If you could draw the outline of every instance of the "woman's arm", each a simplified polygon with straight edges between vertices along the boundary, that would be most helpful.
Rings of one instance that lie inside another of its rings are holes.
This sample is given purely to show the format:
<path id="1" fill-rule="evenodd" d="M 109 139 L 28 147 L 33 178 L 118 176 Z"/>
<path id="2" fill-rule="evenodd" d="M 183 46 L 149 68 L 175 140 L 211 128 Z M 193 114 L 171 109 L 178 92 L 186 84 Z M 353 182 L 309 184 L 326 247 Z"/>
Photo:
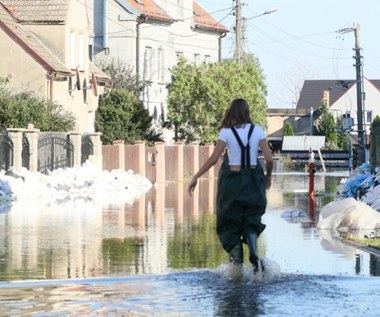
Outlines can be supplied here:
<path id="1" fill-rule="evenodd" d="M 273 166 L 273 162 L 272 153 L 270 149 L 266 139 L 262 139 L 259 144 L 263 155 L 264 155 L 265 162 L 266 168 L 266 173 L 265 177 L 266 185 L 266 189 L 269 189 L 271 185 L 271 177 Z"/>
<path id="2" fill-rule="evenodd" d="M 197 179 L 205 173 L 214 165 L 215 165 L 223 153 L 225 149 L 226 145 L 226 143 L 220 140 L 218 140 L 215 147 L 213 152 L 203 165 L 201 167 L 198 172 L 194 175 L 188 187 L 188 191 L 191 196 L 197 184 Z"/>

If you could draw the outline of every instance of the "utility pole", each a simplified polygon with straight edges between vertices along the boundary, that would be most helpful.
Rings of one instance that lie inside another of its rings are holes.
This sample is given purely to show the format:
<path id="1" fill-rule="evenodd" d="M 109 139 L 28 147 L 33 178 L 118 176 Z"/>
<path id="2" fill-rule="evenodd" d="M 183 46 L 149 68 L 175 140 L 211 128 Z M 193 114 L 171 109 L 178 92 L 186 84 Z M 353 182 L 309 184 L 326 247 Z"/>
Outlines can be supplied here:
<path id="1" fill-rule="evenodd" d="M 314 135 L 313 134 L 313 125 L 314 121 L 313 114 L 313 107 L 311 107 L 310 110 L 310 136 Z"/>
<path id="2" fill-rule="evenodd" d="M 236 0 L 235 13 L 235 44 L 234 59 L 239 63 L 241 63 L 242 59 L 243 51 L 243 38 L 242 40 L 243 32 L 243 22 L 241 12 L 242 7 L 241 0 Z"/>
<path id="3" fill-rule="evenodd" d="M 279 9 L 275 8 L 269 9 L 260 14 L 254 16 L 249 18 L 243 18 L 242 15 L 242 8 L 243 4 L 241 3 L 245 0 L 233 0 L 234 2 L 236 1 L 234 16 L 235 14 L 235 37 L 234 58 L 236 62 L 241 63 L 244 56 L 244 22 L 264 15 L 270 14 L 277 11 Z"/>
<path id="4" fill-rule="evenodd" d="M 360 165 L 365 162 L 365 153 L 366 145 L 363 122 L 363 97 L 364 95 L 363 90 L 362 61 L 361 51 L 360 44 L 360 24 L 354 24 L 353 28 L 347 28 L 336 31 L 343 34 L 343 33 L 354 32 L 355 38 L 355 46 L 353 49 L 355 52 L 355 56 L 353 56 L 355 62 L 354 66 L 356 70 L 356 80 L 357 102 L 357 121 L 358 143 L 358 153 L 357 164 Z"/>
<path id="5" fill-rule="evenodd" d="M 359 165 L 365 162 L 365 154 L 366 142 L 364 137 L 363 114 L 363 103 L 362 80 L 362 67 L 360 41 L 360 25 L 355 23 L 354 27 L 355 41 L 355 49 L 354 47 L 355 54 L 354 58 L 355 60 L 356 78 L 357 100 L 357 110 L 358 132 L 358 139 L 359 143 L 358 152 L 358 165 Z"/>

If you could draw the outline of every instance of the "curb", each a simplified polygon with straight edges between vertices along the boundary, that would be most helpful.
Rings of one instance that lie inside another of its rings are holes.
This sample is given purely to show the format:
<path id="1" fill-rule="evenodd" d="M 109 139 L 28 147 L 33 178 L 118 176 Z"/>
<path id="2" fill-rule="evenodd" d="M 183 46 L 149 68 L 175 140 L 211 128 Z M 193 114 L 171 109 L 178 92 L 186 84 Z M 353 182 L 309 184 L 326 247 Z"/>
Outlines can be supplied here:
<path id="1" fill-rule="evenodd" d="M 342 242 L 346 244 L 354 247 L 360 250 L 364 251 L 377 257 L 380 257 L 380 250 L 375 248 L 363 245 L 359 243 L 355 242 L 349 240 L 341 239 Z"/>

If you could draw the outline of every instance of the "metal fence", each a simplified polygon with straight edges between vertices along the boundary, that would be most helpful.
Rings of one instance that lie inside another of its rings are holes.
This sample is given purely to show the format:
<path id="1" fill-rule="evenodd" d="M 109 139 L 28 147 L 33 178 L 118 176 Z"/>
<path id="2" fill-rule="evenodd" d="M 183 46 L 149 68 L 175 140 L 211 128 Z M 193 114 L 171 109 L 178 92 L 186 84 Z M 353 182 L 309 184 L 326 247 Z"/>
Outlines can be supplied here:
<path id="1" fill-rule="evenodd" d="M 0 170 L 8 170 L 13 164 L 13 143 L 6 133 L 0 133 Z"/>
<path id="2" fill-rule="evenodd" d="M 72 167 L 73 165 L 73 156 L 74 146 L 70 142 L 68 136 L 62 137 L 62 134 L 54 135 L 56 134 L 51 135 L 50 133 L 46 135 L 42 134 L 38 142 L 38 171 L 45 174 L 51 171 L 59 168 Z"/>
<path id="3" fill-rule="evenodd" d="M 27 169 L 29 169 L 30 165 L 30 145 L 28 139 L 24 136 L 23 135 L 22 142 L 22 167 L 24 167 Z"/>
<path id="4" fill-rule="evenodd" d="M 8 170 L 11 168 L 19 172 L 21 168 L 25 168 L 32 172 L 36 172 L 47 173 L 58 168 L 72 167 L 75 165 L 82 165 L 86 160 L 91 159 L 94 164 L 102 169 L 102 146 L 100 138 L 101 134 L 96 132 L 83 134 L 78 132 L 41 132 L 32 125 L 28 125 L 28 128 L 8 128 L 0 133 L 0 170 Z"/>
<path id="5" fill-rule="evenodd" d="M 88 135 L 83 135 L 81 141 L 81 164 L 83 164 L 90 156 L 94 154 L 94 145 L 91 139 Z"/>

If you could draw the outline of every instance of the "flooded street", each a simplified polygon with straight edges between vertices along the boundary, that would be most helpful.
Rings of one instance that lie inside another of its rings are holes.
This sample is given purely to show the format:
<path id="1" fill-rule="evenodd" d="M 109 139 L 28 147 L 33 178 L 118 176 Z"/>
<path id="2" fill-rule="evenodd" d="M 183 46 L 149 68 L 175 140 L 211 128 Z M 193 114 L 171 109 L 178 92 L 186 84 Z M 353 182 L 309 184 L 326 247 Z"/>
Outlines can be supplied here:
<path id="1" fill-rule="evenodd" d="M 187 195 L 185 183 L 172 183 L 152 189 L 135 201 L 122 207 L 118 204 L 103 206 L 84 199 L 46 206 L 24 202 L 16 203 L 10 208 L 3 207 L 0 212 L 0 316 L 256 316 L 379 316 L 380 259 L 342 243 L 335 231 L 315 229 L 320 209 L 335 198 L 336 188 L 342 178 L 348 176 L 347 172 L 316 174 L 316 196 L 314 208 L 309 208 L 308 189 L 308 175 L 303 173 L 274 173 L 272 187 L 268 193 L 268 208 L 263 220 L 267 226 L 259 241 L 260 255 L 265 263 L 265 272 L 253 277 L 247 258 L 243 273 L 235 272 L 227 263 L 227 256 L 221 247 L 215 232 L 215 181 L 202 180 L 193 198 Z"/>

